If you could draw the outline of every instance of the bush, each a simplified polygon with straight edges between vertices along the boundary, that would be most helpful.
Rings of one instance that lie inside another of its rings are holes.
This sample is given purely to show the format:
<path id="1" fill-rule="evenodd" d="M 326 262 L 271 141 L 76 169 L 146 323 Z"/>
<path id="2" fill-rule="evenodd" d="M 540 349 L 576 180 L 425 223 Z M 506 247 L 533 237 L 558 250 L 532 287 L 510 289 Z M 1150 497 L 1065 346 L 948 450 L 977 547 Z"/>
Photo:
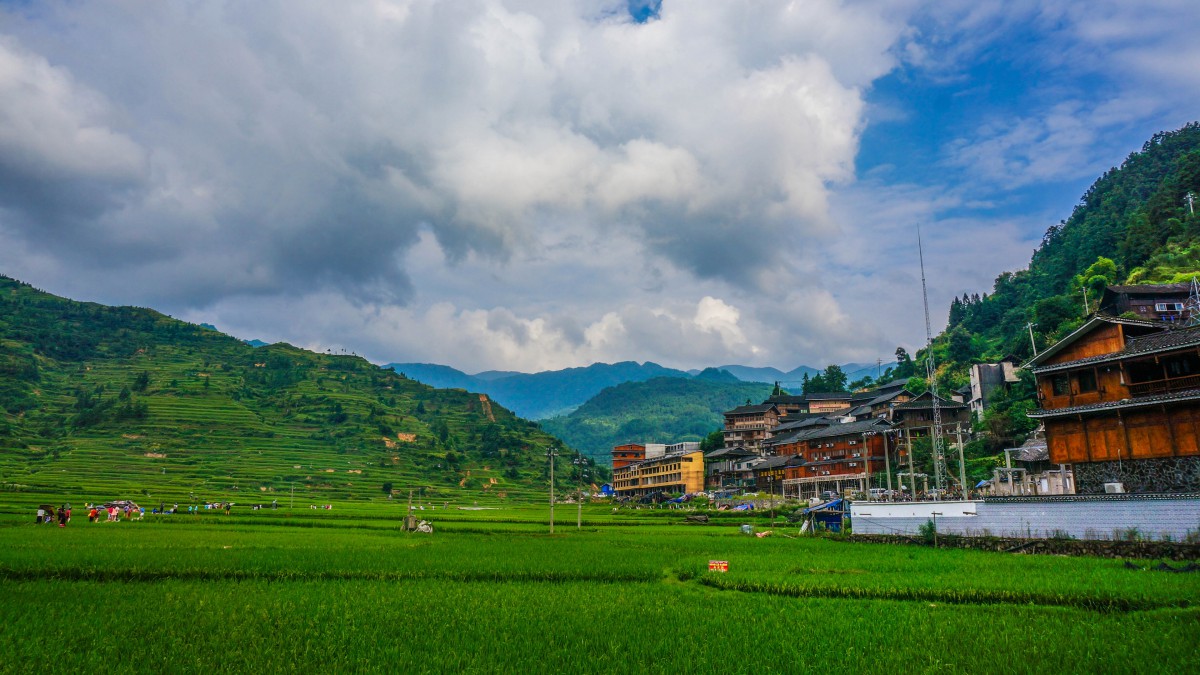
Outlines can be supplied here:
<path id="1" fill-rule="evenodd" d="M 937 533 L 936 524 L 931 520 L 927 520 L 926 523 L 918 527 L 918 535 L 922 542 L 932 546 L 936 541 Z"/>

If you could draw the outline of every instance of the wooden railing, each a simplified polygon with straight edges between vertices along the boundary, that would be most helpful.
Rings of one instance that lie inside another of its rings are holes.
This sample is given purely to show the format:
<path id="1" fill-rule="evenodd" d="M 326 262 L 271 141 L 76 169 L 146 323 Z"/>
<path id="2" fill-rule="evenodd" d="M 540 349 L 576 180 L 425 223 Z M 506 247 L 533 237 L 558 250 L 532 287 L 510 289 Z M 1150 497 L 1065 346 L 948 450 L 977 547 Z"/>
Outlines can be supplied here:
<path id="1" fill-rule="evenodd" d="M 1158 380 L 1127 385 L 1130 395 L 1136 397 L 1167 393 L 1192 389 L 1200 389 L 1200 375 L 1192 375 L 1183 377 Z"/>

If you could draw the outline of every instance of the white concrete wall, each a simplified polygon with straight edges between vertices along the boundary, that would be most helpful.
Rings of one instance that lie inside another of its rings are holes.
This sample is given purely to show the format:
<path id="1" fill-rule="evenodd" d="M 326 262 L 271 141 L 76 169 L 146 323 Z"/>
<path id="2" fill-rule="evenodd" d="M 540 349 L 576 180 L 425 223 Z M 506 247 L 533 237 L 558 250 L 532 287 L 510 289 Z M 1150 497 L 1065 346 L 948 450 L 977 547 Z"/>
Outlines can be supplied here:
<path id="1" fill-rule="evenodd" d="M 919 527 L 939 513 L 936 520 L 939 533 L 1044 538 L 1065 534 L 1078 539 L 1113 539 L 1135 527 L 1142 538 L 1181 540 L 1191 532 L 1200 532 L 1200 497 L 1151 498 L 1131 496 L 1122 499 L 1077 497 L 971 502 L 924 502 L 908 503 L 856 502 L 851 505 L 853 533 L 916 535 Z"/>

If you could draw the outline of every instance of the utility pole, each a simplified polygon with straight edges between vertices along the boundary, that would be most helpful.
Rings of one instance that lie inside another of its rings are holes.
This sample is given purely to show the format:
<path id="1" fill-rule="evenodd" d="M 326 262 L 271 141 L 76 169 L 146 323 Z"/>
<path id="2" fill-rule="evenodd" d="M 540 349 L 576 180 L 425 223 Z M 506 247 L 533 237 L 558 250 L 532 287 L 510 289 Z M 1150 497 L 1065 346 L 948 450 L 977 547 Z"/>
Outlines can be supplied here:
<path id="1" fill-rule="evenodd" d="M 1027 324 L 1027 328 L 1029 333 L 1033 355 L 1036 357 L 1038 353 L 1036 347 L 1036 343 L 1034 339 L 1034 334 L 1032 328 L 1038 325 L 1031 322 Z"/>
<path id="2" fill-rule="evenodd" d="M 910 428 L 906 427 L 904 431 L 906 439 L 907 451 L 907 455 L 909 467 L 910 483 L 911 490 L 910 497 L 916 502 L 916 492 L 915 473 L 913 457 L 913 451 Z"/>
<path id="3" fill-rule="evenodd" d="M 549 523 L 549 533 L 554 534 L 554 471 L 555 459 L 558 455 L 553 446 L 546 452 L 550 465 L 550 479 L 549 502 L 549 512 L 550 516 Z"/>
<path id="4" fill-rule="evenodd" d="M 1194 193 L 1189 191 L 1185 196 L 1185 201 L 1187 202 L 1189 210 L 1189 214 L 1193 216 L 1195 215 L 1194 206 L 1195 197 Z"/>
<path id="5" fill-rule="evenodd" d="M 1081 292 L 1083 297 L 1083 301 L 1085 312 L 1085 317 L 1090 315 L 1090 309 L 1088 301 L 1087 292 L 1087 286 L 1081 286 Z"/>
<path id="6" fill-rule="evenodd" d="M 892 487 L 892 478 L 890 466 L 889 446 L 888 441 L 889 432 L 884 432 L 883 438 L 886 480 L 887 489 L 889 494 L 888 496 L 891 497 Z"/>
<path id="7" fill-rule="evenodd" d="M 960 421 L 956 427 L 956 438 L 958 446 L 958 450 L 960 466 L 960 483 L 962 487 L 962 496 L 963 500 L 968 499 L 968 489 L 966 481 L 965 464 L 962 434 L 962 425 Z"/>

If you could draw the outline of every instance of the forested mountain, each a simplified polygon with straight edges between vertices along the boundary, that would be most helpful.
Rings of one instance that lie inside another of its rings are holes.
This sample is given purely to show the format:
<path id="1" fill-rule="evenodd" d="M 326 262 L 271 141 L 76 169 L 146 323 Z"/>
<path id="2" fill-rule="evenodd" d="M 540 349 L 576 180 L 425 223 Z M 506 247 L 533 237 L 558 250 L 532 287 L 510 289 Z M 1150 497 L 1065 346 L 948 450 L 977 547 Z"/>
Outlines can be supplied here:
<path id="1" fill-rule="evenodd" d="M 544 420 L 541 426 L 575 448 L 603 463 L 610 461 L 612 446 L 624 443 L 667 443 L 702 440 L 705 436 L 723 426 L 723 412 L 750 401 L 758 404 L 772 393 L 773 385 L 732 381 L 710 373 L 707 377 L 693 379 L 657 378 L 643 382 L 629 382 L 605 389 L 569 415 Z"/>
<path id="2" fill-rule="evenodd" d="M 233 498 L 240 502 L 269 501 L 294 488 L 300 500 L 383 497 L 385 487 L 418 487 L 444 495 L 523 494 L 542 489 L 547 466 L 544 450 L 556 441 L 536 426 L 479 394 L 435 389 L 355 357 L 318 354 L 283 344 L 254 347 L 216 331 L 176 320 L 151 310 L 69 301 L 0 275 L 0 489 L 59 493 L 79 500 L 149 496 L 154 499 Z"/>
<path id="3" fill-rule="evenodd" d="M 472 376 L 447 366 L 432 364 L 406 363 L 392 363 L 385 366 L 414 379 L 436 387 L 466 389 L 473 392 L 486 393 L 519 415 L 531 419 L 542 419 L 571 411 L 607 387 L 627 382 L 638 382 L 657 377 L 691 377 L 683 371 L 666 368 L 652 362 L 640 363 L 629 361 L 612 364 L 597 363 L 589 366 L 529 374 L 489 371 Z"/>

